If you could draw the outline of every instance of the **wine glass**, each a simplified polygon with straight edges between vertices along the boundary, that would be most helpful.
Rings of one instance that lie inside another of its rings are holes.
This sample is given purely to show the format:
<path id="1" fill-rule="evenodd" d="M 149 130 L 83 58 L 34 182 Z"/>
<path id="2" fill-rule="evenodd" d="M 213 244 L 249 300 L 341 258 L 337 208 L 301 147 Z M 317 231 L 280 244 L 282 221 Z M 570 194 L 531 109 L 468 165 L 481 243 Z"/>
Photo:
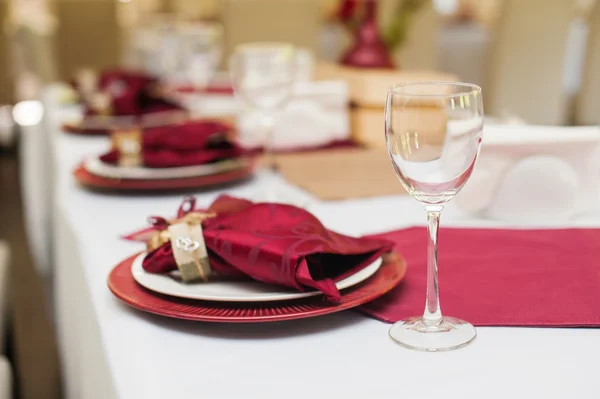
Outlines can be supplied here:
<path id="1" fill-rule="evenodd" d="M 234 90 L 246 104 L 259 112 L 263 129 L 263 144 L 268 176 L 267 186 L 264 193 L 264 201 L 272 201 L 276 200 L 275 184 L 277 179 L 277 166 L 275 160 L 273 147 L 276 118 L 291 97 L 296 77 L 296 58 L 293 46 L 285 43 L 254 43 L 237 46 L 230 60 L 230 70 Z"/>
<path id="2" fill-rule="evenodd" d="M 472 173 L 479 152 L 482 136 L 484 116 L 481 89 L 474 84 L 446 82 L 418 82 L 395 85 L 388 90 L 385 109 L 385 128 L 387 148 L 395 172 L 406 191 L 424 206 L 428 220 L 427 289 L 425 310 L 422 317 L 415 317 L 400 321 L 393 325 L 389 332 L 392 339 L 408 348 L 427 351 L 443 351 L 463 347 L 475 339 L 477 330 L 468 322 L 452 317 L 442 316 L 438 292 L 438 267 L 437 244 L 439 219 L 444 206 L 449 201 L 460 191 Z"/>
<path id="3" fill-rule="evenodd" d="M 201 90 L 205 89 L 209 84 L 215 73 L 221 60 L 222 48 L 223 26 L 217 23 L 207 22 L 183 25 L 180 29 L 184 43 L 182 49 L 187 78 L 189 82 L 195 88 Z"/>

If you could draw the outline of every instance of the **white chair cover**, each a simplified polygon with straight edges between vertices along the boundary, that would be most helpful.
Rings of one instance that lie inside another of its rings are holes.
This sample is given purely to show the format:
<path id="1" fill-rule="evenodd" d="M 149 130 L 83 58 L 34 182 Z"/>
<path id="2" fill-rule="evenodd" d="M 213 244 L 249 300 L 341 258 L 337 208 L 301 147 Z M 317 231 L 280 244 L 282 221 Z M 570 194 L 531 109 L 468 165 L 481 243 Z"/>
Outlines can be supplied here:
<path id="1" fill-rule="evenodd" d="M 582 125 L 600 124 L 600 2 L 596 2 L 595 7 L 592 12 L 589 20 L 590 30 L 588 40 L 586 63 L 580 92 L 577 101 L 576 117 L 575 122 Z"/>
<path id="2" fill-rule="evenodd" d="M 497 39 L 492 51 L 487 82 L 484 90 L 486 113 L 492 115 L 516 114 L 529 123 L 552 125 L 563 124 L 567 119 L 567 98 L 564 87 L 564 73 L 567 42 L 574 9 L 574 2 L 570 0 L 506 0 L 499 23 Z"/>

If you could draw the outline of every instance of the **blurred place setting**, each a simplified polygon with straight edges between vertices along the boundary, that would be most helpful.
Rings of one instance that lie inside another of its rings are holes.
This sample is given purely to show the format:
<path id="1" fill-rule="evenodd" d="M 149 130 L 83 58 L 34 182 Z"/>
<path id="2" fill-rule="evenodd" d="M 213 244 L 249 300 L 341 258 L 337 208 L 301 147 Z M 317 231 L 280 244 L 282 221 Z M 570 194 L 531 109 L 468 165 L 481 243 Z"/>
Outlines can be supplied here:
<path id="1" fill-rule="evenodd" d="M 600 3 L 592 0 L 7 0 L 0 2 L 0 168 L 2 179 L 0 238 L 0 399 L 227 398 L 393 398 L 400 396 L 434 398 L 594 398 L 600 387 L 594 373 L 600 353 L 600 38 Z"/>

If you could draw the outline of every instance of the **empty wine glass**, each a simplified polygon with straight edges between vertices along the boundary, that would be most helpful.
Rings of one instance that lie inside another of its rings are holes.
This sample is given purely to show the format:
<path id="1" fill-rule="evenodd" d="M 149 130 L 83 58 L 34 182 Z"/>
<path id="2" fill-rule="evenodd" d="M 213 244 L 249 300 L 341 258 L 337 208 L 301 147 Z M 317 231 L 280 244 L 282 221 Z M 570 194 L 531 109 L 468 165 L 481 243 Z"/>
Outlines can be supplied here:
<path id="1" fill-rule="evenodd" d="M 196 89 L 203 90 L 208 86 L 216 71 L 221 60 L 222 52 L 222 44 L 223 28 L 221 24 L 210 22 L 203 22 L 184 25 L 180 28 L 183 43 L 182 49 L 187 78 L 190 84 Z"/>
<path id="2" fill-rule="evenodd" d="M 255 43 L 237 46 L 230 60 L 230 71 L 234 88 L 236 92 L 247 105 L 257 110 L 260 114 L 263 127 L 263 140 L 264 154 L 269 175 L 267 185 L 264 194 L 266 201 L 272 201 L 276 199 L 275 185 L 277 177 L 273 145 L 273 140 L 276 118 L 292 95 L 296 74 L 296 58 L 293 46 L 283 43 Z"/>
<path id="3" fill-rule="evenodd" d="M 438 293 L 438 267 L 437 244 L 439 218 L 444 205 L 458 193 L 471 175 L 479 152 L 482 135 L 484 116 L 481 89 L 476 85 L 465 83 L 435 82 L 420 82 L 395 85 L 388 90 L 385 111 L 385 128 L 387 147 L 395 172 L 406 191 L 424 206 L 428 220 L 427 291 L 424 315 L 397 322 L 390 329 L 390 337 L 407 348 L 429 351 L 439 351 L 455 349 L 467 345 L 476 337 L 476 329 L 466 321 L 442 315 Z"/>

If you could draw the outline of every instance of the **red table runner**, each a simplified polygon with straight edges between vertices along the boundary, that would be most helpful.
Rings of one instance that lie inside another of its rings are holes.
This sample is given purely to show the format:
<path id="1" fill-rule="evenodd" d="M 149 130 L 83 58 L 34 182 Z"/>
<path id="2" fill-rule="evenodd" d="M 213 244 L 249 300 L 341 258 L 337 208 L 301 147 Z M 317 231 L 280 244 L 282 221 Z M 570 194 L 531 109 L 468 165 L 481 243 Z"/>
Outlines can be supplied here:
<path id="1" fill-rule="evenodd" d="M 439 279 L 441 310 L 444 315 L 459 317 L 479 326 L 595 327 L 600 325 L 600 229 L 507 230 L 503 229 L 462 229 L 441 227 L 439 241 Z M 426 228 L 417 227 L 386 233 L 374 237 L 389 239 L 396 243 L 396 250 L 407 260 L 407 273 L 405 279 L 389 294 L 363 306 L 361 310 L 371 316 L 386 322 L 394 322 L 407 317 L 421 315 L 424 309 L 426 286 Z"/>

